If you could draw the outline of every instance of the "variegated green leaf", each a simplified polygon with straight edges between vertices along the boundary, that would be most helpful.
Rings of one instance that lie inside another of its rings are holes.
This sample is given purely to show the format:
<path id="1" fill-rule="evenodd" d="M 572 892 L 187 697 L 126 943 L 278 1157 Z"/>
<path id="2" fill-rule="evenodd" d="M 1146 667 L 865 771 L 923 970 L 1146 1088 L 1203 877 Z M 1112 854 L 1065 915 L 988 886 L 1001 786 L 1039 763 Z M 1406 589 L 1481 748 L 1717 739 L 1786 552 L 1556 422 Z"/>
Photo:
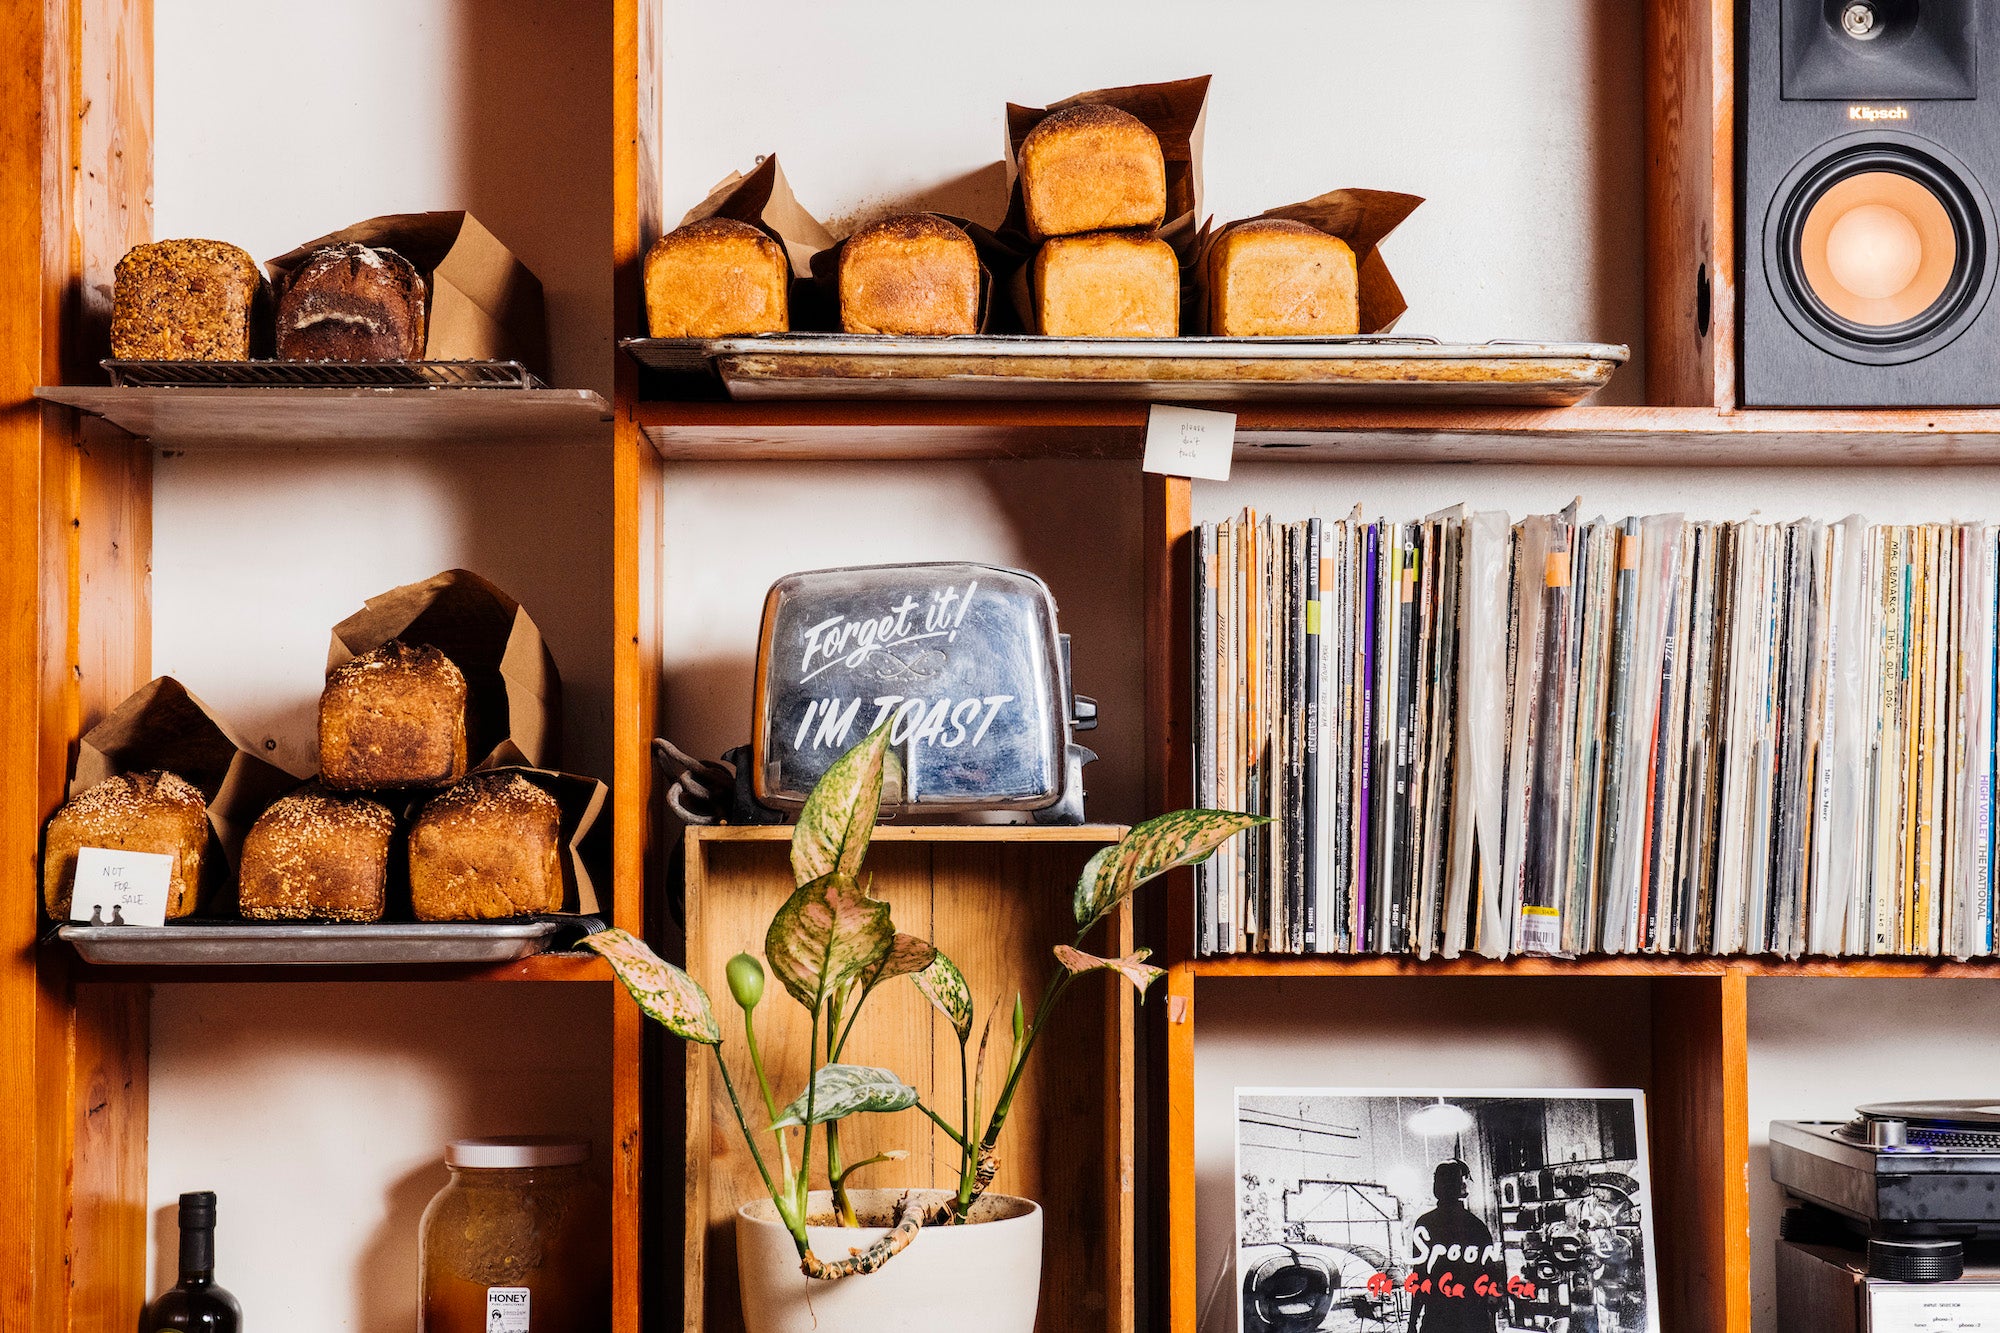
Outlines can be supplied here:
<path id="1" fill-rule="evenodd" d="M 774 916 L 767 932 L 764 952 L 771 969 L 793 997 L 817 1015 L 826 999 L 876 967 L 892 947 L 894 933 L 887 904 L 868 895 L 850 876 L 832 873 L 799 887 Z"/>
<path id="2" fill-rule="evenodd" d="M 937 949 L 927 941 L 901 932 L 895 932 L 889 949 L 876 966 L 867 973 L 863 984 L 864 993 L 887 981 L 899 976 L 920 973 L 937 957 Z"/>
<path id="3" fill-rule="evenodd" d="M 834 873 L 857 876 L 867 851 L 878 808 L 888 750 L 889 726 L 886 722 L 833 762 L 815 785 L 802 808 L 793 834 L 791 856 L 796 883 L 804 884 Z"/>
<path id="4" fill-rule="evenodd" d="M 580 943 L 603 956 L 642 1011 L 684 1040 L 707 1045 L 720 1045 L 721 1033 L 705 990 L 681 969 L 655 955 L 645 943 L 622 929 L 613 928 L 588 936 Z"/>
<path id="5" fill-rule="evenodd" d="M 811 1111 L 808 1121 L 808 1093 L 800 1093 L 773 1122 L 773 1128 L 824 1124 L 864 1112 L 895 1112 L 911 1108 L 918 1100 L 918 1091 L 902 1082 L 892 1071 L 883 1068 L 830 1063 L 816 1071 L 810 1092 Z"/>
<path id="6" fill-rule="evenodd" d="M 936 952 L 931 962 L 913 976 L 916 986 L 951 1023 L 962 1045 L 968 1039 L 974 1018 L 974 1008 L 968 985 L 959 969 L 942 952 Z"/>
<path id="7" fill-rule="evenodd" d="M 1164 975 L 1163 969 L 1149 965 L 1145 961 L 1150 955 L 1150 950 L 1142 949 L 1124 958 L 1103 958 L 1088 954 L 1068 946 L 1059 945 L 1054 947 L 1054 954 L 1058 962 L 1070 973 L 1077 974 L 1094 970 L 1114 971 L 1132 983 L 1142 999 L 1150 985 Z"/>
<path id="8" fill-rule="evenodd" d="M 1091 858 L 1077 887 L 1074 906 L 1079 928 L 1087 930 L 1139 886 L 1171 870 L 1200 863 L 1229 838 L 1249 828 L 1269 822 L 1266 817 L 1219 810 L 1190 809 L 1162 815 L 1132 828 L 1115 846 Z"/>

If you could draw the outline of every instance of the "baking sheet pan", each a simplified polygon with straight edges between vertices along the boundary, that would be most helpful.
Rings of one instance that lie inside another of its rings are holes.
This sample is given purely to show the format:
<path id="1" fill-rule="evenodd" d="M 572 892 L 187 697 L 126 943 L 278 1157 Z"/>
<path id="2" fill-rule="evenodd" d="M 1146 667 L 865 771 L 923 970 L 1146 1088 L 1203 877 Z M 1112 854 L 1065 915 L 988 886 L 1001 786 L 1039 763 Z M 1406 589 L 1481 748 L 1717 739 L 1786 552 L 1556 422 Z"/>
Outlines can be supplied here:
<path id="1" fill-rule="evenodd" d="M 1449 343 L 1423 338 L 1383 336 L 1312 339 L 1254 338 L 1074 339 L 1011 335 L 924 338 L 820 333 L 788 333 L 717 339 L 632 339 L 623 344 L 641 364 L 658 371 L 716 376 L 735 399 L 1120 399 L 1197 402 L 1292 401 L 1543 406 L 1571 406 L 1599 388 L 1630 355 L 1623 344 L 1517 342 Z"/>
<path id="2" fill-rule="evenodd" d="M 221 920 L 172 924 L 163 927 L 64 925 L 57 932 L 88 963 L 114 965 L 286 965 L 485 964 L 509 962 L 552 949 L 559 936 L 575 937 L 600 924 L 588 918 L 542 918 L 487 923 L 360 923 L 318 924 Z"/>

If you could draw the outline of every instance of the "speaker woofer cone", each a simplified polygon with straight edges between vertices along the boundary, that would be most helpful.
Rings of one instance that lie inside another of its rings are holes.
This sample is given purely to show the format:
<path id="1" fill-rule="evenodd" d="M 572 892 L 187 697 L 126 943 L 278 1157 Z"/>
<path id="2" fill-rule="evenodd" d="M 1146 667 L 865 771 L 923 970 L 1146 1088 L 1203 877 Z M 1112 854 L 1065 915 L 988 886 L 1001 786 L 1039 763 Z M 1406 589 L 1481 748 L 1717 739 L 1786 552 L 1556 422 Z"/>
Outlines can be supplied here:
<path id="1" fill-rule="evenodd" d="M 1766 230 L 1780 307 L 1800 331 L 1827 350 L 1856 361 L 1893 364 L 1929 354 L 1964 332 L 1983 306 L 1992 284 L 1990 214 L 1964 172 L 1947 163 L 1941 149 L 1876 138 L 1837 149 L 1797 167 L 1775 196 L 1776 225 Z"/>

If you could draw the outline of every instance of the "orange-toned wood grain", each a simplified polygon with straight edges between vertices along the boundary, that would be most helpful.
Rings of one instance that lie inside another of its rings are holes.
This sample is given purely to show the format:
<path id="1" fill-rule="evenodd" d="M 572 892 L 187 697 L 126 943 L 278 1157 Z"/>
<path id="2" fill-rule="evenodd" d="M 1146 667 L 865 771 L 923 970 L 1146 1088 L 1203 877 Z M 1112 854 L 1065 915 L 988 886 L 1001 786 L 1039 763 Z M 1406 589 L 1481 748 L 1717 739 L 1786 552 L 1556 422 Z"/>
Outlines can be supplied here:
<path id="1" fill-rule="evenodd" d="M 1660 1272 L 1658 1287 L 1665 1327 L 1714 1329 L 1721 1333 L 1748 1333 L 1747 1322 L 1733 1322 L 1736 1289 L 1748 1300 L 1748 1269 L 1733 1270 L 1729 1227 L 1740 1215 L 1732 1203 L 1738 1194 L 1747 1199 L 1747 1182 L 1727 1175 L 1732 1133 L 1732 1081 L 1735 1077 L 1727 1053 L 1733 1041 L 1740 1050 L 1740 1006 L 1732 1010 L 1731 995 L 1744 989 L 1740 973 L 1710 976 L 1657 977 L 1652 982 L 1652 1077 L 1648 1095 L 1649 1131 Z"/>
<path id="2" fill-rule="evenodd" d="M 1883 410 L 1733 410 L 1704 406 L 1529 408 L 1285 407 L 1238 405 L 1237 460 L 1296 464 L 1498 462 L 1651 467 L 1739 467 L 1951 466 L 2000 463 L 2000 413 L 1989 409 Z M 1138 459 L 1143 451 L 1145 408 L 1125 403 L 988 403 L 640 404 L 637 416 L 657 451 L 667 459 L 783 462 L 936 459 Z"/>
<path id="3" fill-rule="evenodd" d="M 1132 1096 L 1117 1030 L 1130 1034 L 1128 989 L 1094 974 L 1074 985 L 1026 1076 L 1001 1141 L 999 1191 L 1026 1194 L 1046 1208 L 1041 1329 L 1128 1332 L 1130 1323 L 1131 1211 L 1123 1183 L 1131 1158 Z M 994 1022 L 982 1081 L 989 1106 L 1004 1068 L 1009 1015 L 1016 992 L 1032 1007 L 1054 965 L 1048 949 L 1072 938 L 1071 889 L 1085 859 L 1119 830 L 1096 825 L 1087 830 L 897 828 L 880 830 L 869 859 L 875 894 L 891 904 L 899 930 L 928 936 L 964 970 L 976 1000 L 978 1027 Z M 685 1330 L 725 1333 L 740 1327 L 734 1261 L 733 1210 L 763 1192 L 708 1052 L 702 1051 L 687 1067 L 686 1205 L 688 1217 Z M 726 995 L 721 977 L 728 958 L 741 951 L 759 952 L 768 920 L 792 888 L 783 829 L 700 829 L 687 839 L 687 967 L 715 995 Z M 893 986 L 870 1000 L 845 1059 L 893 1067 L 949 1118 L 960 1101 L 957 1038 L 909 986 Z M 917 1114 L 857 1118 L 842 1135 L 849 1160 L 889 1147 L 909 1149 L 911 1159 L 871 1171 L 875 1184 L 950 1184 L 956 1176 L 954 1146 Z M 786 1102 L 805 1085 L 805 1013 L 772 982 L 757 1015 L 759 1041 L 776 1097 Z M 754 1128 L 765 1122 L 755 1076 L 740 1038 L 740 1020 L 725 999 L 723 1017 L 729 1074 Z M 1121 914 L 1100 944 L 1107 949 L 1127 946 L 1131 929 Z"/>
<path id="4" fill-rule="evenodd" d="M 144 1300 L 146 1023 L 143 992 L 121 984 L 75 991 L 64 956 L 33 946 L 40 920 L 37 866 L 40 825 L 60 798 L 75 736 L 145 675 L 150 645 L 147 586 L 150 539 L 147 459 L 120 436 L 79 432 L 73 416 L 35 403 L 32 388 L 88 372 L 99 354 L 115 260 L 150 231 L 152 14 L 147 0 L 49 0 L 13 5 L 0 29 L 0 478 L 0 807 L 0 1161 L 0 1209 L 12 1222 L 0 1228 L 0 1328 L 133 1328 Z"/>
<path id="5" fill-rule="evenodd" d="M 613 547 L 613 922 L 666 947 L 667 909 L 646 894 L 653 834 L 650 742 L 656 732 L 660 690 L 661 500 L 660 460 L 636 424 L 637 374 L 628 357 L 614 353 L 612 541 Z M 678 1055 L 621 998 L 614 1026 L 613 1118 L 619 1156 L 613 1203 L 614 1330 L 627 1333 L 663 1322 L 651 1309 L 676 1300 L 669 1273 L 671 1247 L 656 1240 L 673 1219 L 657 1215 L 655 1182 L 669 1177 L 671 1146 L 660 1131 L 679 1120 L 666 1074 Z M 636 336 L 642 329 L 640 274 L 645 249 L 659 232 L 659 154 L 662 0 L 616 0 L 613 21 L 613 172 L 612 269 L 616 336 Z"/>
<path id="6" fill-rule="evenodd" d="M 1648 401 L 1657 404 L 1726 407 L 1734 403 L 1734 311 L 1733 14 L 1730 0 L 1657 0 L 1645 7 L 1646 295 L 1646 369 Z M 1707 331 L 1697 323 L 1697 289 L 1704 273 L 1712 296 Z"/>

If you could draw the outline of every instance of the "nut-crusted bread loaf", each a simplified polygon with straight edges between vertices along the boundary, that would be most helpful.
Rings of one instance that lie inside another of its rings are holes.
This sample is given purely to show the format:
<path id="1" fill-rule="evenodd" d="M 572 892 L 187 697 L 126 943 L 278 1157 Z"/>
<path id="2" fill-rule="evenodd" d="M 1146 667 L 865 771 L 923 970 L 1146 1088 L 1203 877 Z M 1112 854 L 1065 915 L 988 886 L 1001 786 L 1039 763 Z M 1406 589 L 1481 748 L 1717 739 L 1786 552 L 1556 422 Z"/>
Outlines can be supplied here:
<path id="1" fill-rule="evenodd" d="M 115 268 L 110 340 L 112 357 L 127 360 L 249 360 L 256 341 L 261 272 L 249 254 L 234 245 L 205 239 L 175 239 L 136 245 L 123 256 Z"/>
<path id="2" fill-rule="evenodd" d="M 390 847 L 396 820 L 387 808 L 367 797 L 340 795 L 312 782 L 275 802 L 259 817 L 245 838 L 239 860 L 239 910 L 246 919 L 377 922 L 384 916 Z"/>
<path id="3" fill-rule="evenodd" d="M 436 647 L 392 641 L 330 670 L 319 703 L 320 776 L 328 788 L 351 791 L 443 786 L 463 776 L 467 765 L 467 682 L 457 666 Z"/>
<path id="4" fill-rule="evenodd" d="M 555 797 L 517 772 L 476 773 L 431 799 L 416 817 L 409 834 L 409 863 L 413 911 L 421 921 L 486 920 L 560 911 L 565 898 L 560 861 L 560 807 Z"/>
<path id="5" fill-rule="evenodd" d="M 1180 296 L 1178 262 L 1172 247 L 1159 238 L 1117 232 L 1051 238 L 1038 250 L 1033 267 L 1034 310 L 1037 332 L 1056 337 L 1172 337 L 1178 334 Z"/>
<path id="6" fill-rule="evenodd" d="M 723 337 L 785 331 L 789 327 L 788 296 L 792 268 L 783 248 L 757 227 L 733 219 L 707 218 L 681 227 L 656 240 L 645 259 L 644 276 L 649 331 L 653 337 Z"/>
<path id="7" fill-rule="evenodd" d="M 191 915 L 197 907 L 201 879 L 210 854 L 211 831 L 204 797 L 196 787 L 170 772 L 150 771 L 117 775 L 80 792 L 57 811 L 47 827 L 43 868 L 43 896 L 50 917 L 60 920 L 68 918 L 74 886 L 78 853 L 85 847 L 175 856 L 165 916 L 170 919 Z"/>
<path id="8" fill-rule="evenodd" d="M 1114 107 L 1083 103 L 1052 112 L 1035 125 L 1021 142 L 1019 165 L 1020 183 L 1029 233 L 1036 239 L 1112 229 L 1160 227 L 1166 216 L 1166 181 L 1164 157 L 1157 135 L 1135 116 Z"/>
<path id="9" fill-rule="evenodd" d="M 839 257 L 838 284 L 842 326 L 845 332 L 911 335 L 964 335 L 978 332 L 981 263 L 974 243 L 964 230 L 933 214 L 889 216 L 860 228 L 845 241 Z"/>
<path id="10" fill-rule="evenodd" d="M 424 281 L 411 262 L 393 250 L 348 243 L 316 249 L 293 271 L 278 302 L 276 346 L 279 359 L 294 361 L 386 361 L 423 359 L 427 334 L 427 308 Z"/>
<path id="11" fill-rule="evenodd" d="M 1333 336 L 1359 332 L 1357 261 L 1348 243 L 1304 223 L 1282 219 L 1259 219 L 1234 224 L 1213 240 L 1208 251 L 1206 267 L 1210 334 L 1225 336 Z"/>

